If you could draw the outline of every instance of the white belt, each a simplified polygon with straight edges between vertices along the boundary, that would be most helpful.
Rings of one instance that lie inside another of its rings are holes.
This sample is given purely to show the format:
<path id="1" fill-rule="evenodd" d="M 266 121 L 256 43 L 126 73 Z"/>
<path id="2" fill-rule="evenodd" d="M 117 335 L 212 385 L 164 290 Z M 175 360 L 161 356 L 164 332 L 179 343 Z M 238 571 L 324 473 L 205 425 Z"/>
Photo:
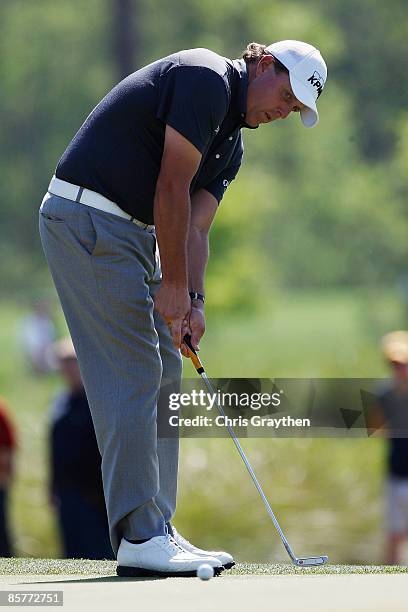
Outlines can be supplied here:
<path id="1" fill-rule="evenodd" d="M 98 193 L 64 181 L 53 176 L 48 188 L 48 192 L 59 196 L 115 215 L 128 220 L 132 222 L 138 226 L 149 230 L 154 229 L 154 225 L 150 225 L 142 222 L 125 212 L 115 203 Z"/>

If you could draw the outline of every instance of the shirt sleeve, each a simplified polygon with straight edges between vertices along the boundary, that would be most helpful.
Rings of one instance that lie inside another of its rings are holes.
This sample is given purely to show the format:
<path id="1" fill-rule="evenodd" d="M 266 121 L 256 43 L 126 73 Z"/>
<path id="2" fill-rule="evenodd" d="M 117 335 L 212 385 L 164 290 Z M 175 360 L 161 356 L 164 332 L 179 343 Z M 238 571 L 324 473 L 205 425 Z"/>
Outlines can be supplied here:
<path id="1" fill-rule="evenodd" d="M 242 163 L 243 153 L 243 149 L 242 140 L 239 140 L 236 149 L 229 165 L 214 179 L 206 185 L 203 188 L 212 194 L 217 200 L 219 205 L 229 185 L 235 178 L 239 170 Z"/>
<path id="2" fill-rule="evenodd" d="M 209 143 L 215 136 L 228 110 L 228 94 L 226 84 L 221 76 L 209 68 L 193 66 L 175 66 L 166 73 L 162 75 L 161 80 L 157 118 L 169 125 L 185 137 L 203 154 Z"/>

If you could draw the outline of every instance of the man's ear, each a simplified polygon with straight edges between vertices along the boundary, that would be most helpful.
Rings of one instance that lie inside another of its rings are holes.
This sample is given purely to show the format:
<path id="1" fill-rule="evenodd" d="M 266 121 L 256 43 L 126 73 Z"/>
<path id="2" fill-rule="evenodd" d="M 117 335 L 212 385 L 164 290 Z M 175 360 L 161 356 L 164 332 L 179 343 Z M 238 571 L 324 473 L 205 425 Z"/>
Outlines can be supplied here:
<path id="1" fill-rule="evenodd" d="M 263 55 L 258 61 L 258 63 L 256 69 L 256 76 L 258 76 L 267 70 L 271 68 L 275 61 L 274 57 L 271 55 Z"/>

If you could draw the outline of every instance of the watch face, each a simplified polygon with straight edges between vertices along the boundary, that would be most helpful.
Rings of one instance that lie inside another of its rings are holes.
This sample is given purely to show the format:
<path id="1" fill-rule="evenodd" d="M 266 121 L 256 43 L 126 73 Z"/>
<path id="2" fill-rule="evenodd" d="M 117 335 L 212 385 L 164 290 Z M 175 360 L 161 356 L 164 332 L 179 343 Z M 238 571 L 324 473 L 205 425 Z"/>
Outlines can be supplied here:
<path id="1" fill-rule="evenodd" d="M 203 302 L 204 304 L 205 298 L 202 294 L 201 294 L 194 292 L 189 292 L 189 295 L 192 301 L 197 300 L 199 300 Z"/>

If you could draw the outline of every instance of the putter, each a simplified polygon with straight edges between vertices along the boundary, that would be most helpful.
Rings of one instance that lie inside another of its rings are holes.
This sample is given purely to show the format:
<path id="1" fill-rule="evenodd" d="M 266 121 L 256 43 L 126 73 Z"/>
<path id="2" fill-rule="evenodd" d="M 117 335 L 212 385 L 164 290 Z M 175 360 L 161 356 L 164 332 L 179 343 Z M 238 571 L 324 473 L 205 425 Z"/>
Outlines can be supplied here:
<path id="1" fill-rule="evenodd" d="M 324 555 L 320 556 L 301 558 L 296 557 L 288 541 L 285 536 L 273 511 L 252 468 L 236 436 L 234 431 L 230 425 L 226 424 L 226 427 L 259 493 L 264 503 L 268 513 L 273 522 L 281 540 L 289 556 L 294 564 L 301 567 L 322 565 L 328 561 L 328 556 Z M 201 377 L 210 393 L 216 398 L 216 393 L 194 348 L 191 343 L 191 336 L 186 334 L 182 340 L 188 349 L 189 356 L 197 372 Z M 216 401 L 217 408 L 221 416 L 227 417 L 221 405 Z"/>

